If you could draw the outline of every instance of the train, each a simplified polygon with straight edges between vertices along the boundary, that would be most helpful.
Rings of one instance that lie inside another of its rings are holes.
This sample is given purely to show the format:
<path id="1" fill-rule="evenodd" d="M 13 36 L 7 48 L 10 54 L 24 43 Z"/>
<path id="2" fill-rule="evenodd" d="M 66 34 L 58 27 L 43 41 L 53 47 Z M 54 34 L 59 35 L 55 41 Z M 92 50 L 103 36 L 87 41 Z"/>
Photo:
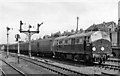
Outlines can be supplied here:
<path id="1" fill-rule="evenodd" d="M 58 37 L 54 37 L 42 39 L 34 40 L 31 41 L 31 55 L 34 56 L 39 56 L 43 57 L 43 56 L 55 58 L 68 59 L 75 60 L 73 61 L 78 61 L 78 62 L 80 61 L 92 63 L 96 62 L 100 64 L 105 62 L 108 58 L 109 57 L 111 56 L 112 50 L 112 45 L 109 34 L 103 31 L 90 31 L 92 32 L 87 32 L 77 33 L 75 34 L 62 36 Z M 21 42 L 20 45 L 20 53 L 23 54 L 29 55 L 29 42 Z M 18 45 L 16 44 L 10 44 L 9 47 L 9 51 L 12 52 L 17 53 Z M 5 45 L 5 51 L 7 51 L 7 45 Z"/>

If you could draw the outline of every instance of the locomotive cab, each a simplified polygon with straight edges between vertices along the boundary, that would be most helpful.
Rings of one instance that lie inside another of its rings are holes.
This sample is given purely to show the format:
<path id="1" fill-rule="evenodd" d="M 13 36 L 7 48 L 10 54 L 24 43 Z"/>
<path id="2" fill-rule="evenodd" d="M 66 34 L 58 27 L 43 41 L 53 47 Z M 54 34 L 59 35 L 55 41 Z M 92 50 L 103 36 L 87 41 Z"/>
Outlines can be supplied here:
<path id="1" fill-rule="evenodd" d="M 100 64 L 103 62 L 105 62 L 110 54 L 111 54 L 112 50 L 112 49 L 111 45 L 112 47 L 109 35 L 105 32 L 101 31 L 98 31 L 94 33 L 91 35 L 92 51 L 93 57 L 94 62 L 96 62 Z"/>

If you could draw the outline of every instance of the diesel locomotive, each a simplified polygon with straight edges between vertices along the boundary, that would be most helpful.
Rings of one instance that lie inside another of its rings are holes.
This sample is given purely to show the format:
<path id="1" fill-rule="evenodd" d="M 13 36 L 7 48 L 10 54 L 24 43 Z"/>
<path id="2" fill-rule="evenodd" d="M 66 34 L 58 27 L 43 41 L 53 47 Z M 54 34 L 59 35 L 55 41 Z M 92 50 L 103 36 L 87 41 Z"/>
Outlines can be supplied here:
<path id="1" fill-rule="evenodd" d="M 52 38 L 50 38 L 35 40 L 31 41 L 31 52 L 32 56 L 47 56 L 55 58 L 70 59 L 74 60 L 75 61 L 79 61 L 90 62 L 94 63 L 92 62 L 97 62 L 101 64 L 102 62 L 106 61 L 109 56 L 110 56 L 112 51 L 112 47 L 110 46 L 112 46 L 109 34 L 105 33 L 107 32 L 101 31 L 90 31 L 92 32 L 87 32 L 79 33 L 71 35 L 62 36 L 54 38 L 50 37 Z M 29 42 L 23 42 L 21 43 L 20 44 L 20 53 L 24 54 L 28 54 L 29 48 L 28 50 L 29 44 L 28 46 Z M 17 44 L 12 44 L 10 45 L 9 46 L 9 50 L 10 52 L 14 52 L 17 53 L 17 46 L 18 48 Z M 7 47 L 8 46 L 5 46 L 5 51 Z"/>

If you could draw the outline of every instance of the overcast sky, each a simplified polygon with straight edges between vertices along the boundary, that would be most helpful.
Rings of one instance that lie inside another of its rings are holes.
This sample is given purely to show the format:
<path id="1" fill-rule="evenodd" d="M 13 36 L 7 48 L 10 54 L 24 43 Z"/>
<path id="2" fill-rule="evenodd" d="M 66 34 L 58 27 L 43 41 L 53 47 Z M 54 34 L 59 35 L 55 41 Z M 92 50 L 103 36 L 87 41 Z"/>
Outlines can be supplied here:
<path id="1" fill-rule="evenodd" d="M 92 25 L 93 24 L 98 24 L 104 22 L 108 22 L 113 21 L 117 23 L 118 17 L 118 1 L 120 0 L 38 0 L 40 1 L 34 0 L 18 0 L 20 1 L 14 0 L 10 1 L 5 0 L 1 0 L 0 5 L 0 44 L 5 43 L 6 43 L 7 40 L 6 35 L 6 28 L 7 26 L 13 28 L 13 30 L 9 31 L 9 41 L 10 43 L 14 43 L 15 41 L 15 34 L 19 33 L 20 21 L 21 20 L 24 22 L 22 23 L 26 23 L 26 26 L 30 24 L 31 25 L 36 27 L 32 30 L 36 30 L 36 28 L 37 24 L 43 22 L 43 25 L 40 26 L 40 33 L 37 35 L 33 35 L 32 38 L 36 38 L 41 37 L 48 34 L 49 35 L 58 31 L 62 31 L 61 32 L 68 30 L 69 31 L 72 29 L 76 29 L 77 22 L 76 17 L 79 17 L 79 29 L 81 28 L 85 29 Z M 26 35 L 22 34 L 21 33 L 21 38 L 24 39 L 25 39 Z"/>

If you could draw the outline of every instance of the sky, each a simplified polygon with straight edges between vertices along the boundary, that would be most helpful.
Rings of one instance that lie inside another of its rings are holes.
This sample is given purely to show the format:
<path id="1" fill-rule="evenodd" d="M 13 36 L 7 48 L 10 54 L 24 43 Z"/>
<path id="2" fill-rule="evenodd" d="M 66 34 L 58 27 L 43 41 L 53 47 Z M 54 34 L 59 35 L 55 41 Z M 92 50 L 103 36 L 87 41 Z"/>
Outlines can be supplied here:
<path id="1" fill-rule="evenodd" d="M 32 37 L 32 39 L 36 39 L 37 38 L 42 37 L 45 35 L 51 35 L 51 33 L 54 33 L 59 31 L 63 32 L 64 31 L 71 31 L 72 29 L 76 30 L 77 22 L 77 17 L 79 17 L 79 22 L 78 26 L 79 30 L 81 28 L 85 30 L 86 29 L 92 25 L 95 24 L 99 24 L 103 22 L 108 22 L 113 21 L 117 23 L 118 19 L 118 1 L 120 0 L 0 0 L 0 44 L 4 44 L 7 43 L 7 35 L 6 27 L 14 28 L 13 29 L 9 31 L 9 43 L 14 43 L 15 41 L 15 36 L 16 34 L 20 34 L 21 38 L 21 40 L 23 40 L 27 37 L 24 33 L 20 33 L 19 31 L 20 27 L 20 21 L 21 19 L 24 24 L 22 29 L 27 30 L 27 26 L 30 25 L 34 26 L 35 27 L 31 30 L 36 30 L 38 22 L 39 24 L 43 22 L 43 24 L 39 27 L 40 33 L 38 34 L 34 34 Z"/>

